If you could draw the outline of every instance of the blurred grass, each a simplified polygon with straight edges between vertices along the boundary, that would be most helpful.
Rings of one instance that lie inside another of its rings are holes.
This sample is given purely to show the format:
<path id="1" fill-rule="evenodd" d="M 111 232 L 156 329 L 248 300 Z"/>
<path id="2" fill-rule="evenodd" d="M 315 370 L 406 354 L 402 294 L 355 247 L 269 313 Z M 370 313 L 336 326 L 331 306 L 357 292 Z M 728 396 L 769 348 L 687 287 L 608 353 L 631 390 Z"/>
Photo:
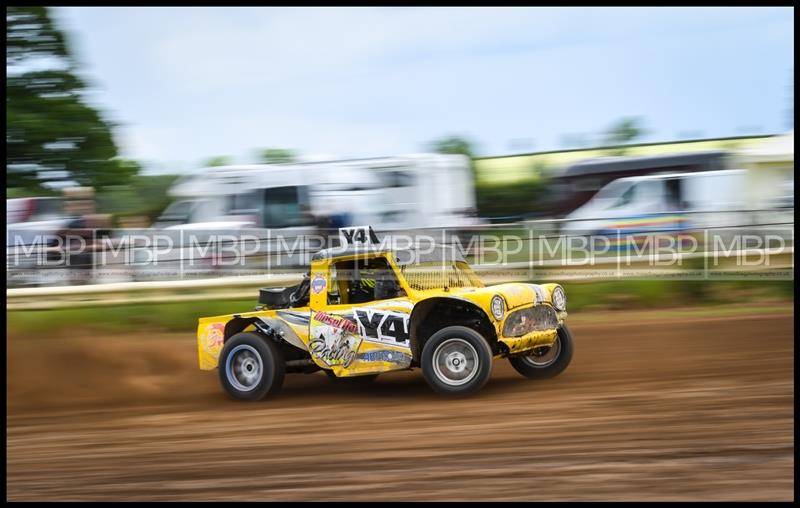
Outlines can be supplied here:
<path id="1" fill-rule="evenodd" d="M 257 302 L 257 293 L 252 299 L 199 302 L 180 302 L 164 304 L 140 304 L 113 306 L 34 311 L 17 311 L 7 312 L 7 334 L 40 334 L 56 331 L 62 332 L 69 329 L 94 330 L 108 332 L 179 331 L 194 333 L 199 317 L 219 315 L 253 310 Z"/>
<path id="2" fill-rule="evenodd" d="M 766 307 L 778 303 L 794 303 L 794 281 L 684 281 L 662 280 L 658 281 L 628 281 L 568 282 L 563 284 L 568 297 L 568 310 L 572 316 L 581 311 L 660 309 L 695 307 L 699 309 L 734 304 L 750 304 L 754 307 Z M 63 334 L 79 330 L 112 333 L 134 333 L 167 331 L 194 334 L 198 318 L 253 310 L 256 304 L 257 294 L 251 299 L 199 302 L 180 302 L 165 304 L 142 304 L 39 311 L 7 311 L 7 335 L 30 335 Z"/>
<path id="3" fill-rule="evenodd" d="M 586 283 L 563 283 L 568 299 L 568 311 L 610 309 L 616 310 L 629 309 L 651 309 L 693 306 L 710 306 L 746 303 L 759 304 L 778 301 L 793 302 L 794 296 L 794 288 L 793 281 L 692 281 L 655 280 L 651 281 L 606 281 Z"/>

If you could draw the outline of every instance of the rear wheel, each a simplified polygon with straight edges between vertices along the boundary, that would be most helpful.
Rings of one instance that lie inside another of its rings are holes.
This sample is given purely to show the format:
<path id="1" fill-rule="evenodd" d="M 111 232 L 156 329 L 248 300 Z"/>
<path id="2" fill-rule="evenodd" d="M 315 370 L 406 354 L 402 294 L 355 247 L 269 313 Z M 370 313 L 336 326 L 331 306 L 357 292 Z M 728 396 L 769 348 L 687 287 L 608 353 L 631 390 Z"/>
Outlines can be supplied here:
<path id="1" fill-rule="evenodd" d="M 282 352 L 274 342 L 256 333 L 244 332 L 233 335 L 225 344 L 219 358 L 218 367 L 221 384 L 227 393 L 235 399 L 254 401 L 275 393 L 281 388 L 285 374 L 285 364 Z"/>
<path id="2" fill-rule="evenodd" d="M 566 369 L 570 362 L 573 354 L 573 340 L 570 332 L 565 324 L 558 329 L 558 335 L 553 345 L 545 348 L 536 348 L 531 354 L 509 358 L 511 365 L 523 376 L 533 379 L 542 379 L 555 377 Z"/>
<path id="3" fill-rule="evenodd" d="M 491 374 L 493 354 L 485 338 L 473 329 L 461 326 L 449 326 L 432 335 L 424 345 L 421 360 L 421 365 L 425 379 L 435 392 L 445 395 L 467 395 L 477 392 L 485 385 Z"/>

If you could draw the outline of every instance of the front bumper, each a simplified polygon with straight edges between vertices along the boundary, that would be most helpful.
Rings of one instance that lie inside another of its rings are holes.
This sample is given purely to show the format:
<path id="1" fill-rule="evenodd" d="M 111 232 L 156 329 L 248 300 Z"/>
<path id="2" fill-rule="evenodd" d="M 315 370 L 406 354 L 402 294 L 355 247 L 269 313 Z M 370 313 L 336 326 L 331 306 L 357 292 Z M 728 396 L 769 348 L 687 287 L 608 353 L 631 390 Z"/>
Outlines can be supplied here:
<path id="1" fill-rule="evenodd" d="M 557 336 L 557 329 L 543 331 L 536 331 L 521 337 L 509 338 L 500 337 L 498 340 L 507 346 L 510 354 L 515 354 L 527 351 L 537 347 L 548 346 L 552 345 L 555 341 Z"/>

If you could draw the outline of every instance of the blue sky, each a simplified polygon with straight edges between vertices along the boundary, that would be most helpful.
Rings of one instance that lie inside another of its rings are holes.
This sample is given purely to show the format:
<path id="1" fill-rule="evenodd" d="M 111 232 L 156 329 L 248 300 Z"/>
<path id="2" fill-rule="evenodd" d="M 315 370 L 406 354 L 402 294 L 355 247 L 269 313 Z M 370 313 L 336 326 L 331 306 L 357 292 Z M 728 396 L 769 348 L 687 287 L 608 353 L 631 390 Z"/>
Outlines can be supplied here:
<path id="1" fill-rule="evenodd" d="M 564 148 L 564 135 L 579 134 L 591 142 L 616 118 L 641 115 L 649 132 L 645 140 L 671 140 L 696 134 L 711 137 L 787 131 L 794 56 L 793 8 L 120 8 L 55 8 L 56 20 L 68 33 L 82 71 L 96 87 L 91 97 L 118 126 L 114 131 L 124 156 L 143 161 L 153 171 L 189 171 L 209 156 L 230 155 L 235 162 L 252 162 L 259 147 L 293 148 L 310 157 L 387 155 L 422 151 L 429 140 L 453 133 L 473 138 L 480 154 L 493 155 Z"/>

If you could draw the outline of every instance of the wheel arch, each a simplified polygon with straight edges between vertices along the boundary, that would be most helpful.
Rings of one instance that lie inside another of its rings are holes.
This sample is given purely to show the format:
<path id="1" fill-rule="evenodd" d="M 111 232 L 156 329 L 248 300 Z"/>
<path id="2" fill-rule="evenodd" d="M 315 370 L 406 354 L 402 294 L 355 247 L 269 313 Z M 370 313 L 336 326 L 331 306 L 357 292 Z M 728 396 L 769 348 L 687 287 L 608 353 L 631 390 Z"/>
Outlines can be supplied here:
<path id="1" fill-rule="evenodd" d="M 493 352 L 497 352 L 498 342 L 495 327 L 486 312 L 473 302 L 465 299 L 452 297 L 434 297 L 422 301 L 416 304 L 412 310 L 409 322 L 410 345 L 415 363 L 418 363 L 426 340 L 437 331 L 445 327 L 457 325 L 466 326 L 477 331 L 488 341 Z"/>
<path id="2" fill-rule="evenodd" d="M 244 331 L 248 327 L 258 321 L 258 318 L 250 317 L 245 318 L 240 316 L 233 316 L 235 317 L 227 322 L 224 329 L 223 339 L 223 343 L 227 342 L 229 338 L 238 333 Z"/>

